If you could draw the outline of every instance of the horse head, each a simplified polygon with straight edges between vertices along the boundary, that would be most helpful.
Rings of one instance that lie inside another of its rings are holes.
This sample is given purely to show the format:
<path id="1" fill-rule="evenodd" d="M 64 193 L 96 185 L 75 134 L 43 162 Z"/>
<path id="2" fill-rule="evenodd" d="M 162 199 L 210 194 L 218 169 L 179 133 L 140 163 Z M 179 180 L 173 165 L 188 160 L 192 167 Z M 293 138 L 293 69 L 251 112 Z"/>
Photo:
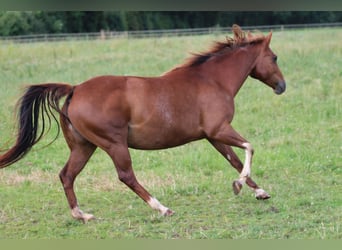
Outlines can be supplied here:
<path id="1" fill-rule="evenodd" d="M 270 44 L 272 36 L 272 32 L 270 32 L 263 40 L 260 46 L 261 46 L 260 53 L 256 60 L 255 65 L 250 74 L 250 76 L 261 81 L 271 87 L 274 91 L 278 95 L 283 93 L 286 89 L 286 83 L 277 63 L 277 56 L 270 48 Z"/>

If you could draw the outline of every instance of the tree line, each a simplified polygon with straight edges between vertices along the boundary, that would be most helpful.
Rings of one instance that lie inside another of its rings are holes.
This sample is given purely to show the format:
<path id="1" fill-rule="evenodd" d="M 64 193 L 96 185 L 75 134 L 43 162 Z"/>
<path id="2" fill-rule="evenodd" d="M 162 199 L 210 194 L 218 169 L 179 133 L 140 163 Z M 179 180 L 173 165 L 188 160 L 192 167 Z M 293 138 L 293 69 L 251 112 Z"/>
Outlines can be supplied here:
<path id="1" fill-rule="evenodd" d="M 325 11 L 275 12 L 248 12 L 192 11 L 123 11 L 69 11 L 65 12 L 57 11 L 26 11 L 22 12 L 14 11 L 2 11 L 0 14 L 0 36 L 53 33 L 67 33 L 98 32 L 101 30 L 112 31 L 166 29 L 200 28 L 218 26 L 226 27 L 236 23 L 242 26 L 257 25 L 294 24 L 338 22 L 342 22 L 342 12 Z"/>

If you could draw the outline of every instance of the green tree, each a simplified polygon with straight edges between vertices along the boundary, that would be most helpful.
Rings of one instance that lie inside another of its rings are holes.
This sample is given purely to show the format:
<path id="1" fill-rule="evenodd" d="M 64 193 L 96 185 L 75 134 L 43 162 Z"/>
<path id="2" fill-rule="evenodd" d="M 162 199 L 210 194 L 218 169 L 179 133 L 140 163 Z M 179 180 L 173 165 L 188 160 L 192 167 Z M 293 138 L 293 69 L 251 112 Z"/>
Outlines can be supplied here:
<path id="1" fill-rule="evenodd" d="M 8 11 L 10 12 L 2 12 L 0 15 L 0 34 L 4 36 L 9 36 L 26 34 L 28 31 L 30 27 L 27 21 L 27 15 L 24 13 L 12 11 Z"/>
<path id="2" fill-rule="evenodd" d="M 0 14 L 0 35 L 4 36 L 45 33 L 59 33 L 98 32 L 101 30 L 111 30 L 115 31 L 130 30 L 173 29 L 205 27 L 212 27 L 217 25 L 226 27 L 236 23 L 242 26 L 259 25 L 288 24 L 312 23 L 331 22 L 342 22 L 342 12 L 307 11 L 295 12 L 288 11 L 276 12 L 235 12 L 203 11 L 199 12 L 193 11 L 166 11 L 162 12 L 154 11 L 83 11 L 62 12 L 58 11 L 27 11 L 23 12 L 13 11 L 2 11 Z"/>

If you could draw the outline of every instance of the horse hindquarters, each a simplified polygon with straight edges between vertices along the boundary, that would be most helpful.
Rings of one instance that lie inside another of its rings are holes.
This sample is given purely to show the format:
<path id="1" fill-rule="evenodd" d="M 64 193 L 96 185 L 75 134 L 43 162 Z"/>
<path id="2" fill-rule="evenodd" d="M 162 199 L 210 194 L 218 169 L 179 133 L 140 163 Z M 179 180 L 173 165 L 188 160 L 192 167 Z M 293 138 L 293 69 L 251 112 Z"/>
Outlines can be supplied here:
<path id="1" fill-rule="evenodd" d="M 162 215 L 171 215 L 173 212 L 168 208 L 159 203 L 155 198 L 151 196 L 137 180 L 134 173 L 127 143 L 128 133 L 127 103 L 122 92 L 122 88 L 109 85 L 98 89 L 97 93 L 102 91 L 104 95 L 93 95 L 89 97 L 89 91 L 85 85 L 80 88 L 76 88 L 73 96 L 68 107 L 68 114 L 70 122 L 64 120 L 64 124 L 65 135 L 71 150 L 70 159 L 61 173 L 61 177 L 64 187 L 67 182 L 66 193 L 71 209 L 78 208 L 72 186 L 74 178 L 80 172 L 91 155 L 96 146 L 104 150 L 111 158 L 117 170 L 119 180 L 125 184 L 154 209 L 159 210 Z M 84 219 L 81 211 L 79 217 L 84 220 Z M 70 174 L 70 179 L 66 176 Z M 78 158 L 81 153 L 81 159 Z"/>

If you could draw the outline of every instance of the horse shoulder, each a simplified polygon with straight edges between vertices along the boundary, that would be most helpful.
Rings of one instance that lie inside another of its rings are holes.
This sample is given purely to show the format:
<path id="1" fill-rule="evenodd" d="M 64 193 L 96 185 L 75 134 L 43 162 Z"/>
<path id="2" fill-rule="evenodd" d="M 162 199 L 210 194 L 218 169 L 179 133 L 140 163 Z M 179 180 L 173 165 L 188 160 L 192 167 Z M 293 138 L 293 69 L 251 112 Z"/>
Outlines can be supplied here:
<path id="1" fill-rule="evenodd" d="M 212 133 L 220 127 L 222 123 L 227 122 L 231 122 L 233 118 L 234 114 L 234 98 L 230 95 L 221 89 L 218 85 L 214 84 L 207 84 L 201 86 L 199 94 L 199 104 L 201 108 L 201 125 L 206 134 Z"/>

